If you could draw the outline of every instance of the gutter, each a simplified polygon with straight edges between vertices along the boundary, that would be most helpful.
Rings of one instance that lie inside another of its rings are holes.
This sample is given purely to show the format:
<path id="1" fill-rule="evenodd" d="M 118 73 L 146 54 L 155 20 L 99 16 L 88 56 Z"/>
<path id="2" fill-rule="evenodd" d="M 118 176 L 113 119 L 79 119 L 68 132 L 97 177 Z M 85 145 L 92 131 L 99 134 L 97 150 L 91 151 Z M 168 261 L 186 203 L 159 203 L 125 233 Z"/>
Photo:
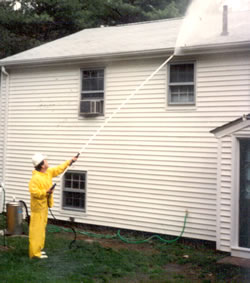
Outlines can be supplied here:
<path id="1" fill-rule="evenodd" d="M 4 125 L 3 146 L 3 150 L 2 175 L 2 180 L 1 180 L 4 184 L 6 183 L 5 176 L 6 169 L 5 169 L 7 161 L 7 142 L 8 124 L 8 106 L 9 88 L 9 74 L 6 70 L 4 66 L 2 66 L 1 69 L 1 100 L 3 96 L 3 81 L 4 75 L 6 76 L 5 93 L 5 102 L 4 121 L 3 119 Z"/>
<path id="2" fill-rule="evenodd" d="M 84 61 L 87 63 L 95 61 L 120 60 L 134 59 L 134 57 L 139 58 L 150 56 L 158 56 L 156 57 L 164 56 L 168 56 L 174 52 L 175 47 L 169 47 L 171 48 L 166 48 L 144 51 L 123 52 L 111 53 L 103 53 L 88 55 L 79 55 L 71 56 L 53 57 L 41 58 L 17 60 L 6 60 L 4 59 L 0 60 L 0 66 L 20 66 L 18 65 L 27 66 L 36 65 L 63 64 L 69 64 L 78 63 Z M 177 57 L 188 56 L 219 53 L 226 53 L 238 51 L 249 51 L 250 45 L 250 41 L 244 41 L 240 42 L 234 43 L 233 42 L 198 45 L 190 46 L 180 47 L 180 54 L 176 54 Z"/>
<path id="3" fill-rule="evenodd" d="M 156 56 L 158 57 L 164 55 L 164 56 L 168 56 L 174 52 L 174 48 L 170 48 L 158 49 L 146 51 L 142 51 L 110 53 L 109 54 L 105 53 L 96 54 L 90 55 L 85 55 L 67 56 L 46 58 L 40 59 L 42 58 L 38 58 L 27 60 L 16 60 L 14 59 L 9 61 L 4 59 L 0 60 L 0 66 L 10 66 L 27 65 L 41 65 L 45 64 L 64 63 L 78 63 L 81 61 L 96 61 L 100 62 L 100 60 L 119 60 L 137 57 L 137 58 L 145 56 Z"/>
<path id="4" fill-rule="evenodd" d="M 230 42 L 221 44 L 221 43 L 212 44 L 208 45 L 207 44 L 201 45 L 196 45 L 190 46 L 180 47 L 181 52 L 180 55 L 194 55 L 220 53 L 225 53 L 239 51 L 249 51 L 250 46 L 250 42 L 248 41 L 243 41 L 239 43 L 234 43 Z"/>

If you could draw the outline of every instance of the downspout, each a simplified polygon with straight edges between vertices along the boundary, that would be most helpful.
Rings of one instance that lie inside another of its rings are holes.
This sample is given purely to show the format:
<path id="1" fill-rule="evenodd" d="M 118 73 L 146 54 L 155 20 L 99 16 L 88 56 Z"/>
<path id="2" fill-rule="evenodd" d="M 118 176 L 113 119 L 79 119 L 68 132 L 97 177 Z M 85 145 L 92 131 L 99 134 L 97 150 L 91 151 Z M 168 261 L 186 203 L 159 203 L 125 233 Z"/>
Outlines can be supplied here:
<path id="1" fill-rule="evenodd" d="M 6 76 L 5 93 L 5 103 L 4 120 L 3 118 L 4 125 L 3 150 L 2 175 L 2 180 L 1 180 L 5 185 L 5 171 L 7 156 L 7 141 L 8 123 L 8 105 L 9 87 L 9 74 L 6 70 L 4 66 L 2 66 L 1 69 L 1 79 L 2 77 L 1 84 L 1 96 L 3 100 L 3 80 L 4 74 Z"/>

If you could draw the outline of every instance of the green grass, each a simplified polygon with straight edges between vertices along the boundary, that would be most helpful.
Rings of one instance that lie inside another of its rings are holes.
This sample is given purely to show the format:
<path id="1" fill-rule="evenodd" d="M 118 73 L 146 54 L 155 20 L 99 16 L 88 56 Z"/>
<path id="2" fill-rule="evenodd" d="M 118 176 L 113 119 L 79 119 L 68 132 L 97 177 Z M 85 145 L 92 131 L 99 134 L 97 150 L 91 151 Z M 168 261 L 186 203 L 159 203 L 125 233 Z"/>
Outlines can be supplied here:
<path id="1" fill-rule="evenodd" d="M 142 245 L 133 245 L 125 244 L 117 239 L 109 240 L 98 240 L 98 242 L 89 243 L 85 241 L 80 236 L 76 243 L 81 247 L 69 249 L 69 244 L 73 238 L 73 234 L 64 232 L 56 233 L 48 232 L 46 240 L 46 250 L 49 258 L 44 260 L 32 259 L 28 258 L 28 237 L 7 237 L 6 241 L 8 246 L 8 250 L 0 249 L 0 282 L 3 283 L 44 283 L 57 283 L 80 282 L 87 283 L 106 282 L 129 283 L 127 282 L 164 283 L 173 282 L 177 283 L 200 282 L 204 283 L 221 282 L 241 282 L 239 281 L 227 281 L 240 275 L 240 269 L 232 266 L 217 264 L 217 260 L 226 255 L 201 246 L 195 248 L 189 245 L 175 243 L 170 245 L 162 243 L 156 240 Z M 177 272 L 168 270 L 168 264 L 173 264 L 181 269 Z M 0 237 L 0 248 L 3 242 L 3 237 Z"/>

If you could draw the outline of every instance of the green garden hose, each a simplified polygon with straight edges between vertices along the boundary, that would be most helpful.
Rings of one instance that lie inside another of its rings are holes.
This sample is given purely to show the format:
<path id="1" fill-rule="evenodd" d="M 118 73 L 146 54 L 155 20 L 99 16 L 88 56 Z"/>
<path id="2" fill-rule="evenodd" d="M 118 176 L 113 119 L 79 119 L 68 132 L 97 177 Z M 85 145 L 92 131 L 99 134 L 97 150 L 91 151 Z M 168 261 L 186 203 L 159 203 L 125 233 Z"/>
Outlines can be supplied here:
<path id="1" fill-rule="evenodd" d="M 117 231 L 117 234 L 113 235 L 108 235 L 98 234 L 90 232 L 87 232 L 76 230 L 77 233 L 80 234 L 90 237 L 101 239 L 119 239 L 124 242 L 126 243 L 133 244 L 139 244 L 148 242 L 153 239 L 156 238 L 165 243 L 171 244 L 179 240 L 182 236 L 185 230 L 188 215 L 188 211 L 187 210 L 184 218 L 184 222 L 182 230 L 179 236 L 174 239 L 170 240 L 167 240 L 158 235 L 153 235 L 150 237 L 146 239 L 142 240 L 134 240 L 128 239 L 120 235 L 120 230 Z M 53 225 L 48 225 L 47 230 L 50 232 L 61 232 L 63 231 L 68 232 L 72 232 L 72 229 L 70 229 Z"/>

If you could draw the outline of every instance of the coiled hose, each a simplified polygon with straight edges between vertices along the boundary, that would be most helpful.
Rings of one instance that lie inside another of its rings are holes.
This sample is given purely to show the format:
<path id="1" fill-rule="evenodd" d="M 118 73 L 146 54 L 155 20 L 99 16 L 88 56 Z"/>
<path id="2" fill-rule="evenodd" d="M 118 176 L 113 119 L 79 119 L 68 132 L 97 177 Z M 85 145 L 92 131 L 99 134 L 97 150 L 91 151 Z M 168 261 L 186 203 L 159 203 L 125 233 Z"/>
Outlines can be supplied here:
<path id="1" fill-rule="evenodd" d="M 171 240 L 169 240 L 165 239 L 158 235 L 153 235 L 150 237 L 146 239 L 140 240 L 134 240 L 126 238 L 121 235 L 120 231 L 119 229 L 115 235 L 108 235 L 98 234 L 76 230 L 75 229 L 71 227 L 71 231 L 72 229 L 74 233 L 75 239 L 71 242 L 70 247 L 71 248 L 73 244 L 76 240 L 76 233 L 77 233 L 90 237 L 101 239 L 118 239 L 126 243 L 131 244 L 139 244 L 148 242 L 153 239 L 155 238 L 165 243 L 170 244 L 175 242 L 179 240 L 182 236 L 185 230 L 188 214 L 187 210 L 184 219 L 184 223 L 182 229 L 182 230 L 179 236 Z M 67 232 L 71 232 L 70 229 L 53 225 L 48 225 L 48 231 L 51 232 L 60 232 L 64 231 Z"/>

